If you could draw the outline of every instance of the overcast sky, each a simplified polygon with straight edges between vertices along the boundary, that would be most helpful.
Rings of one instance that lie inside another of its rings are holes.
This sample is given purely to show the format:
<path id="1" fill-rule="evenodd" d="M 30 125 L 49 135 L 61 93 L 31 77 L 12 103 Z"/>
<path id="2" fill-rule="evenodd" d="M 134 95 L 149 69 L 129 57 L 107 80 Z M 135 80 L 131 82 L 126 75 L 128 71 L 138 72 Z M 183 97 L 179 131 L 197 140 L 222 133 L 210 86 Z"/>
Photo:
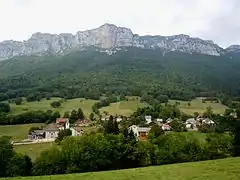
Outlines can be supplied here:
<path id="1" fill-rule="evenodd" d="M 26 40 L 35 32 L 39 32 L 60 33 L 64 32 L 75 33 L 80 30 L 85 30 L 97 27 L 105 23 L 109 23 L 130 28 L 135 33 L 142 35 L 150 34 L 155 35 L 187 34 L 196 37 L 212 40 L 216 43 L 224 47 L 234 44 L 240 44 L 240 0 L 0 0 L 0 41 L 8 39 L 21 40 Z"/>

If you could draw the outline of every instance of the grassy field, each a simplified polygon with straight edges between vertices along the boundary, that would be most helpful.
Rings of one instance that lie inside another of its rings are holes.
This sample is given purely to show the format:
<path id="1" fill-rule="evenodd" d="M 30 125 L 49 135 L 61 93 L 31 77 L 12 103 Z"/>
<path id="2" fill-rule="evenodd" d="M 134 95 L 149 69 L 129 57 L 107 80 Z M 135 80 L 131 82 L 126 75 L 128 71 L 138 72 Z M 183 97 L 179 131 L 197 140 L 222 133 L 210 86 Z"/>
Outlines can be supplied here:
<path id="1" fill-rule="evenodd" d="M 44 99 L 39 102 L 28 102 L 24 101 L 22 105 L 17 105 L 14 103 L 10 104 L 12 111 L 13 114 L 16 114 L 29 111 L 38 110 L 44 110 L 42 111 L 51 110 L 58 111 L 63 115 L 65 111 L 70 111 L 74 109 L 82 108 L 86 116 L 88 117 L 92 111 L 92 107 L 95 102 L 98 102 L 95 100 L 87 100 L 79 98 L 68 100 L 62 103 L 61 107 L 57 108 L 52 108 L 50 104 L 54 101 L 58 101 L 61 99 L 59 98 L 51 98 L 53 99 L 49 100 Z M 129 96 L 128 101 L 123 101 L 115 103 L 110 104 L 110 106 L 106 107 L 100 109 L 100 111 L 103 115 L 104 110 L 110 114 L 114 114 L 113 115 L 117 114 L 121 115 L 125 115 L 127 116 L 133 113 L 138 107 L 143 107 L 148 105 L 146 103 L 142 103 L 139 101 L 141 100 L 136 97 L 130 97 Z"/>
<path id="2" fill-rule="evenodd" d="M 44 124 L 26 124 L 22 125 L 10 125 L 0 126 L 0 136 L 10 136 L 14 139 L 12 140 L 20 140 L 27 139 L 28 132 L 31 127 L 35 126 L 39 126 L 39 127 L 43 125 Z"/>
<path id="3" fill-rule="evenodd" d="M 198 162 L 167 165 L 151 167 L 123 170 L 100 172 L 96 172 L 77 174 L 60 175 L 50 176 L 28 177 L 5 178 L 8 179 L 15 180 L 19 179 L 26 180 L 49 180 L 47 179 L 56 180 L 73 180 L 77 179 L 92 180 L 130 180 L 134 179 L 141 180 L 198 180 L 240 180 L 240 171 L 239 166 L 240 162 L 240 158 L 229 158 L 227 159 L 216 160 L 208 161 Z"/>
<path id="4" fill-rule="evenodd" d="M 92 105 L 97 101 L 93 100 L 87 100 L 79 98 L 68 100 L 63 102 L 60 108 L 52 108 L 50 104 L 54 101 L 58 101 L 62 99 L 58 98 L 51 98 L 53 99 L 49 100 L 44 99 L 38 102 L 36 101 L 32 102 L 28 102 L 24 101 L 22 105 L 17 105 L 14 103 L 12 103 L 10 104 L 12 111 L 13 114 L 21 113 L 23 112 L 37 110 L 42 110 L 44 111 L 49 110 L 58 111 L 63 115 L 65 111 L 70 111 L 74 109 L 82 108 L 84 112 L 88 117 L 91 112 L 92 112 Z"/>
<path id="5" fill-rule="evenodd" d="M 105 111 L 112 115 L 121 115 L 128 116 L 130 115 L 137 110 L 138 106 L 139 108 L 144 107 L 148 105 L 145 103 L 141 103 L 139 99 L 129 99 L 128 101 L 124 101 L 113 103 L 112 102 L 109 106 L 101 108 L 100 111 L 103 115 L 104 110 Z"/>
<path id="6" fill-rule="evenodd" d="M 53 142 L 50 143 L 46 143 L 36 144 L 20 145 L 14 146 L 14 150 L 19 153 L 21 153 L 25 155 L 28 155 L 33 160 L 35 160 L 37 156 L 38 157 L 41 153 L 41 152 L 48 149 L 54 145 L 56 144 Z"/>
<path id="7" fill-rule="evenodd" d="M 181 109 L 180 110 L 188 114 L 193 114 L 194 112 L 203 113 L 206 109 L 206 108 L 210 106 L 213 109 L 214 113 L 223 113 L 227 107 L 223 105 L 220 103 L 211 103 L 210 101 L 206 101 L 206 103 L 202 103 L 202 102 L 201 98 L 197 98 L 193 100 L 190 103 L 190 107 L 188 104 L 189 102 L 187 101 L 183 101 L 169 100 L 169 103 L 174 104 L 175 102 L 179 102 L 181 104 L 177 106 Z"/>
<path id="8" fill-rule="evenodd" d="M 92 111 L 92 107 L 95 102 L 98 102 L 95 100 L 87 100 L 79 98 L 68 100 L 62 103 L 61 107 L 55 109 L 50 106 L 51 102 L 60 100 L 60 98 L 51 98 L 53 99 L 49 100 L 44 99 L 39 102 L 28 102 L 24 101 L 22 105 L 17 105 L 14 103 L 10 104 L 12 111 L 13 114 L 21 113 L 23 112 L 35 110 L 41 110 L 45 111 L 50 109 L 53 110 L 58 111 L 63 115 L 65 111 L 70 111 L 74 109 L 82 108 L 87 117 L 89 116 L 89 115 Z M 143 107 L 147 106 L 147 103 L 142 103 L 140 102 L 140 98 L 136 97 L 128 97 L 128 101 L 123 101 L 115 103 L 110 104 L 110 106 L 104 107 L 99 110 L 103 114 L 104 111 L 109 113 L 110 114 L 115 115 L 115 114 L 127 116 L 131 115 L 138 107 Z M 217 113 L 223 113 L 227 107 L 223 105 L 220 103 L 212 103 L 208 101 L 206 103 L 202 103 L 202 99 L 198 98 L 191 101 L 189 106 L 187 101 L 183 101 L 169 100 L 169 103 L 174 104 L 175 102 L 179 102 L 180 104 L 178 106 L 182 111 L 188 114 L 192 114 L 195 112 L 203 113 L 206 109 L 206 108 L 210 106 L 212 107 L 214 112 Z"/>

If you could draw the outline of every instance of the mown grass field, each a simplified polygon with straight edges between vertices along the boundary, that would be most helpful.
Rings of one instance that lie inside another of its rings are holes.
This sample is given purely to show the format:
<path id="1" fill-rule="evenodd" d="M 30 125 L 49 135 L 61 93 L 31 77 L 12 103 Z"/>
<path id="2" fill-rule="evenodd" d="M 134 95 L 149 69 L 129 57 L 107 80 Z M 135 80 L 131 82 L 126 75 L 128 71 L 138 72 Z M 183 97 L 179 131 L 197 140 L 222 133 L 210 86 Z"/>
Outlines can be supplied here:
<path id="1" fill-rule="evenodd" d="M 77 174 L 71 174 L 50 176 L 28 177 L 5 178 L 5 179 L 14 180 L 20 179 L 23 180 L 50 180 L 48 179 L 55 180 L 73 180 L 77 179 L 90 180 L 136 180 L 134 179 L 141 180 L 240 180 L 240 171 L 239 166 L 240 162 L 240 158 L 230 158 L 226 159 L 216 160 L 209 161 L 197 162 L 166 165 L 133 169 L 112 171 L 100 172 L 96 172 Z"/>
<path id="2" fill-rule="evenodd" d="M 142 103 L 141 104 L 140 99 L 130 99 L 127 101 L 122 101 L 114 103 L 111 103 L 109 106 L 101 108 L 100 111 L 101 114 L 104 114 L 104 111 L 107 112 L 112 115 L 119 115 L 128 116 L 130 115 L 138 109 L 136 108 L 140 108 L 148 106 L 148 104 L 146 103 Z"/>
<path id="3" fill-rule="evenodd" d="M 24 101 L 21 105 L 17 105 L 14 103 L 12 103 L 10 104 L 12 111 L 13 114 L 16 114 L 29 111 L 40 110 L 46 111 L 49 110 L 58 111 L 63 115 L 65 111 L 70 111 L 74 109 L 82 108 L 84 112 L 88 117 L 91 112 L 92 112 L 92 107 L 95 102 L 98 102 L 94 100 L 87 100 L 79 98 L 68 100 L 63 102 L 61 106 L 58 108 L 52 108 L 50 104 L 54 101 L 58 101 L 62 99 L 59 98 L 51 98 L 50 100 L 42 99 L 42 100 L 38 102 L 36 101 L 32 102 L 28 102 Z"/>
<path id="4" fill-rule="evenodd" d="M 74 109 L 82 108 L 87 117 L 89 116 L 89 115 L 92 111 L 92 107 L 95 102 L 98 102 L 95 100 L 89 100 L 78 98 L 65 101 L 62 103 L 61 107 L 57 108 L 52 108 L 50 104 L 54 101 L 58 101 L 62 99 L 58 98 L 53 98 L 50 100 L 43 99 L 39 102 L 35 101 L 36 102 L 28 102 L 24 101 L 22 105 L 17 105 L 13 103 L 10 104 L 12 111 L 11 113 L 16 114 L 29 111 L 38 110 L 42 110 L 44 111 L 49 110 L 58 111 L 63 115 L 65 111 L 70 111 Z M 105 111 L 109 114 L 116 115 L 121 115 L 128 116 L 132 114 L 139 107 L 145 107 L 149 105 L 146 103 L 141 103 L 139 97 L 128 97 L 128 101 L 119 101 L 121 102 L 112 103 L 108 106 L 100 109 L 101 114 L 105 115 L 104 114 Z M 188 114 L 192 114 L 195 112 L 203 113 L 206 109 L 208 106 L 212 107 L 214 112 L 217 113 L 223 113 L 227 107 L 223 105 L 220 103 L 212 103 L 208 101 L 205 102 L 207 103 L 202 103 L 202 102 L 201 98 L 196 98 L 190 102 L 190 107 L 188 104 L 189 102 L 187 101 L 169 100 L 169 103 L 173 104 L 177 102 L 181 103 L 177 106 L 181 109 L 180 110 Z"/>
<path id="5" fill-rule="evenodd" d="M 176 103 L 174 102 L 179 102 L 180 104 L 178 106 L 182 112 L 183 111 L 184 113 L 191 114 L 191 115 L 195 112 L 197 112 L 201 114 L 205 111 L 206 111 L 206 108 L 210 106 L 211 107 L 212 107 L 214 113 L 224 113 L 225 109 L 227 109 L 228 108 L 224 105 L 220 103 L 212 103 L 209 101 L 207 101 L 204 103 L 203 104 L 201 98 L 197 98 L 193 100 L 190 103 L 190 107 L 188 104 L 189 102 L 187 101 L 169 100 L 169 103 L 174 104 Z"/>
<path id="6" fill-rule="evenodd" d="M 34 126 L 34 127 L 37 126 L 41 127 L 44 124 L 24 124 L 22 125 L 8 125 L 0 126 L 0 136 L 11 136 L 13 140 L 20 140 L 27 139 L 28 133 L 30 128 Z"/>
<path id="7" fill-rule="evenodd" d="M 36 144 L 20 145 L 14 146 L 14 150 L 17 152 L 22 154 L 27 155 L 33 160 L 34 160 L 40 155 L 42 151 L 46 150 L 55 145 L 55 143 L 53 142 L 49 143 L 42 143 Z"/>

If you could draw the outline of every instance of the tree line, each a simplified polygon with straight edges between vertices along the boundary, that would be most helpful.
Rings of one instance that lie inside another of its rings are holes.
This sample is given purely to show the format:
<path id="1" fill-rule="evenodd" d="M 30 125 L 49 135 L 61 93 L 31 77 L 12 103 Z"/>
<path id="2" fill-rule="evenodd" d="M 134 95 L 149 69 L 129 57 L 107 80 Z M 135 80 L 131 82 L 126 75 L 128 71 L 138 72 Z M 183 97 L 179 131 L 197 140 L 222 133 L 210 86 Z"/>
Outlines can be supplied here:
<path id="1" fill-rule="evenodd" d="M 112 96 L 108 97 L 106 99 L 100 100 L 101 101 L 95 103 L 92 107 L 92 110 L 94 113 L 99 115 L 100 114 L 99 109 L 103 107 L 109 106 L 110 104 L 118 101 L 118 97 L 116 96 Z M 125 98 L 120 99 L 122 100 Z"/>
<path id="2" fill-rule="evenodd" d="M 60 113 L 56 111 L 57 112 L 54 112 L 50 110 L 46 111 L 31 111 L 18 114 L 13 114 L 1 113 L 0 111 L 0 125 L 11 125 L 22 124 L 39 123 L 48 123 L 55 122 L 56 118 L 58 118 L 60 117 Z"/>

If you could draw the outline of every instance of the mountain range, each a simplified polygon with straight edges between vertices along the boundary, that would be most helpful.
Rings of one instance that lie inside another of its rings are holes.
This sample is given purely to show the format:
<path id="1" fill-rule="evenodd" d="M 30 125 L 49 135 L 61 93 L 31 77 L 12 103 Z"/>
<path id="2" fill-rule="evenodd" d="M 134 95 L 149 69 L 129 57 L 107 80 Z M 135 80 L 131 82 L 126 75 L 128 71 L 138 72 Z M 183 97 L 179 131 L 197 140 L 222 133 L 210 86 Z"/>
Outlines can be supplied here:
<path id="1" fill-rule="evenodd" d="M 240 52 L 240 45 L 233 45 L 225 49 L 219 46 L 212 41 L 207 40 L 203 40 L 199 38 L 194 38 L 187 35 L 182 34 L 170 36 L 152 36 L 148 35 L 146 36 L 142 36 L 135 34 L 128 28 L 122 27 L 118 27 L 112 24 L 105 24 L 95 29 L 77 32 L 75 35 L 68 33 L 56 34 L 42 33 L 38 32 L 33 34 L 28 40 L 24 41 L 19 41 L 7 40 L 0 43 L 0 59 L 6 59 L 11 58 L 17 56 L 30 56 L 35 55 L 39 56 L 50 55 L 64 55 L 76 50 L 83 50 L 87 47 L 93 47 L 97 48 L 101 51 L 106 51 L 109 55 L 125 47 L 135 47 L 147 49 L 161 49 L 165 53 L 176 51 L 181 52 L 192 54 L 193 53 L 197 53 L 215 56 L 220 56 L 230 52 Z"/>

